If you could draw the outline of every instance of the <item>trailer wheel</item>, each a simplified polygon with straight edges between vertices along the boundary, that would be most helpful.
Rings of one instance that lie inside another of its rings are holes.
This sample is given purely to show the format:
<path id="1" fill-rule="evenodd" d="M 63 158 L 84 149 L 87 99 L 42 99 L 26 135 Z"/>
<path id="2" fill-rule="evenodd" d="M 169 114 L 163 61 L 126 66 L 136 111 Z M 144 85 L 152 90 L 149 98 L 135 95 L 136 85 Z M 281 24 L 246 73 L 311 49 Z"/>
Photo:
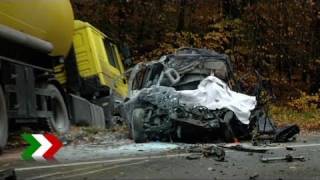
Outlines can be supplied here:
<path id="1" fill-rule="evenodd" d="M 0 151 L 4 148 L 7 142 L 8 134 L 8 119 L 6 107 L 5 97 L 1 86 L 0 88 Z"/>
<path id="2" fill-rule="evenodd" d="M 132 113 L 131 129 L 131 133 L 133 140 L 137 143 L 142 143 L 146 141 L 146 139 L 143 126 L 145 114 L 145 111 L 141 108 L 136 108 L 138 109 L 134 109 Z"/>
<path id="3" fill-rule="evenodd" d="M 64 99 L 61 93 L 60 92 L 54 85 L 50 84 L 48 86 L 47 84 L 46 90 L 49 91 L 50 95 L 49 99 L 50 99 L 47 103 L 50 108 L 48 109 L 51 110 L 53 114 L 53 118 L 47 118 L 48 125 L 52 131 L 59 133 L 64 133 L 68 131 L 70 127 L 70 121 L 68 115 L 68 113 Z"/>

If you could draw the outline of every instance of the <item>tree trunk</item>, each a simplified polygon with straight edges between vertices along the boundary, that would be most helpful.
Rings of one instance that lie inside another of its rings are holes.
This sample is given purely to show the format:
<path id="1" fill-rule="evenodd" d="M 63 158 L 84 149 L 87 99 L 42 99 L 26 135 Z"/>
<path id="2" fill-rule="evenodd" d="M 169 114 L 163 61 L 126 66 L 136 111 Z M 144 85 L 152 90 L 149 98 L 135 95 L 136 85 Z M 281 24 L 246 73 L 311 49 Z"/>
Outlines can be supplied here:
<path id="1" fill-rule="evenodd" d="M 176 31 L 179 32 L 184 29 L 185 23 L 185 14 L 186 0 L 180 0 L 179 11 L 178 22 L 177 26 Z"/>

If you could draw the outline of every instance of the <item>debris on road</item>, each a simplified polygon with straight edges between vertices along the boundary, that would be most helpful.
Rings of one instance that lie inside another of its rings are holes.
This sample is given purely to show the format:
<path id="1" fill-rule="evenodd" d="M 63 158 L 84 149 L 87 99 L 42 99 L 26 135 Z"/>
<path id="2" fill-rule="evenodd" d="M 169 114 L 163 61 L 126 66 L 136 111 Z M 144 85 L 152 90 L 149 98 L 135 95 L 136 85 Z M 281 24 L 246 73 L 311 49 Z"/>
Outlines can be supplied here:
<path id="1" fill-rule="evenodd" d="M 239 151 L 249 152 L 256 153 L 264 153 L 268 151 L 268 149 L 263 147 L 259 147 L 253 146 L 248 145 L 239 143 L 229 143 L 231 144 L 226 144 L 219 147 L 221 147 L 231 149 Z"/>
<path id="2" fill-rule="evenodd" d="M 192 154 L 185 157 L 187 158 L 185 159 L 190 160 L 194 160 L 202 158 L 201 157 L 201 155 L 199 154 Z"/>
<path id="3" fill-rule="evenodd" d="M 288 146 L 287 145 L 286 150 L 291 151 L 295 151 L 296 149 L 292 147 Z"/>
<path id="4" fill-rule="evenodd" d="M 116 146 L 121 145 L 130 144 L 133 142 L 132 141 L 128 139 L 128 131 L 126 126 L 125 125 L 119 126 L 121 125 L 116 125 L 118 126 L 115 126 L 111 129 L 100 129 L 89 127 L 72 127 L 72 128 L 68 133 L 61 136 L 59 138 L 63 141 L 64 145 L 79 145 L 86 144 L 95 145 Z"/>
<path id="5" fill-rule="evenodd" d="M 276 161 L 280 161 L 285 160 L 283 161 L 291 162 L 295 160 L 304 161 L 305 161 L 305 160 L 304 156 L 293 156 L 290 154 L 285 155 L 287 156 L 279 157 L 263 157 L 259 160 L 261 160 L 261 162 L 266 163 Z"/>
<path id="6" fill-rule="evenodd" d="M 249 177 L 250 180 L 254 180 L 258 178 L 259 176 L 259 174 L 258 173 L 254 173 L 253 175 Z"/>
<path id="7" fill-rule="evenodd" d="M 186 157 L 186 158 L 190 160 L 204 158 L 212 158 L 216 160 L 217 161 L 224 161 L 225 157 L 225 153 L 224 149 L 213 144 L 196 144 L 192 145 L 188 145 L 183 148 L 186 152 L 191 153 L 197 153 Z"/>
<path id="8" fill-rule="evenodd" d="M 203 149 L 202 153 L 203 157 L 207 158 L 212 157 L 216 160 L 219 161 L 224 161 L 225 157 L 225 152 L 222 148 L 215 146 L 205 146 Z"/>

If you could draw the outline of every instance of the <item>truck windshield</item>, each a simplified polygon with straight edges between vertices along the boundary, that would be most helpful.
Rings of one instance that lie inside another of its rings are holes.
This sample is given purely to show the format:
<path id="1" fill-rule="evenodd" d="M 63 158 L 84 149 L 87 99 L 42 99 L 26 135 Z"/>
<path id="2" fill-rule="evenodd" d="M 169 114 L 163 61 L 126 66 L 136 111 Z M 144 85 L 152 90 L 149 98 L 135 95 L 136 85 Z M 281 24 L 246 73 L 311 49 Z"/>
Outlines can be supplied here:
<path id="1" fill-rule="evenodd" d="M 106 49 L 107 57 L 108 55 L 108 60 L 111 65 L 116 68 L 120 71 L 120 69 L 117 59 L 118 58 L 116 54 L 116 51 L 114 47 L 115 47 L 110 41 L 104 40 L 104 44 Z"/>

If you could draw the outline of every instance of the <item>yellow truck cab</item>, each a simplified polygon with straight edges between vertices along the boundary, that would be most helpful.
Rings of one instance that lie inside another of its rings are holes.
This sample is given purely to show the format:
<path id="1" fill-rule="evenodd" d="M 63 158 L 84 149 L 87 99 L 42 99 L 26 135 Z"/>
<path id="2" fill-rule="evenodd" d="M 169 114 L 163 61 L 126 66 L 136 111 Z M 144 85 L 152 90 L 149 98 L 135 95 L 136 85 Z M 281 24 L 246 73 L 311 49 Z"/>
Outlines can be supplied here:
<path id="1" fill-rule="evenodd" d="M 120 54 L 118 49 L 115 43 L 108 37 L 100 31 L 88 23 L 79 20 L 75 20 L 74 23 L 73 46 L 75 58 L 75 61 L 78 73 L 80 75 L 82 83 L 88 86 L 97 86 L 97 88 L 103 91 L 107 91 L 110 87 L 119 97 L 127 97 L 128 91 L 127 81 L 123 75 L 124 69 Z M 68 72 L 63 71 L 65 65 L 61 64 L 61 65 L 56 66 L 56 77 L 61 84 L 66 84 L 68 77 Z M 91 91 L 92 93 L 97 94 L 98 90 L 92 90 L 95 88 L 85 88 L 84 86 L 85 91 Z M 72 76 L 76 76 L 76 74 L 71 74 Z M 85 94 L 89 94 L 86 92 L 82 93 Z M 101 94 L 107 94 L 105 92 Z"/>

